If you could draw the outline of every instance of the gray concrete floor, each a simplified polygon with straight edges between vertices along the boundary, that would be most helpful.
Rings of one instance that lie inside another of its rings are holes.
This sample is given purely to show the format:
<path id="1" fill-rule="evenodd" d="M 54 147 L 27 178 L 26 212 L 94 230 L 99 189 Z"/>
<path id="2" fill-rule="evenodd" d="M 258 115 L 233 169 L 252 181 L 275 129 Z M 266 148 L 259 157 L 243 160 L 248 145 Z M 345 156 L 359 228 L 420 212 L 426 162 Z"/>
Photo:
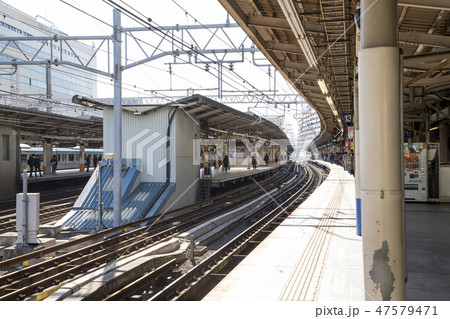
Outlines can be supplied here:
<path id="1" fill-rule="evenodd" d="M 411 301 L 446 301 L 450 300 L 450 203 L 433 204 L 415 203 L 407 203 L 405 208 L 406 220 L 406 243 L 408 280 L 406 286 L 406 300 Z"/>

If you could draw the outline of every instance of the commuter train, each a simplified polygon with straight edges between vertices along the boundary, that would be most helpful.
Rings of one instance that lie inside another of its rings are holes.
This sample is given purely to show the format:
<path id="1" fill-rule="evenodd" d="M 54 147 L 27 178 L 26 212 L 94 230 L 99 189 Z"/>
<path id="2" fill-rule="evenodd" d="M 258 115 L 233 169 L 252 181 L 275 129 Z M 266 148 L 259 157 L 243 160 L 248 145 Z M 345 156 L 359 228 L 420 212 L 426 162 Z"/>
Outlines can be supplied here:
<path id="1" fill-rule="evenodd" d="M 79 147 L 67 147 L 63 148 L 52 148 L 52 154 L 57 155 L 57 159 L 58 163 L 57 168 L 58 170 L 71 169 L 80 169 L 80 151 Z M 41 160 L 41 170 L 43 166 L 42 162 L 43 156 L 42 147 L 33 147 L 26 144 L 20 144 L 21 154 L 21 170 L 27 169 L 29 170 L 27 163 L 29 156 L 33 154 L 38 155 Z M 103 149 L 97 149 L 85 148 L 84 152 L 85 160 L 88 155 L 91 155 L 91 168 L 93 164 L 92 158 L 93 160 L 94 155 L 103 155 Z"/>

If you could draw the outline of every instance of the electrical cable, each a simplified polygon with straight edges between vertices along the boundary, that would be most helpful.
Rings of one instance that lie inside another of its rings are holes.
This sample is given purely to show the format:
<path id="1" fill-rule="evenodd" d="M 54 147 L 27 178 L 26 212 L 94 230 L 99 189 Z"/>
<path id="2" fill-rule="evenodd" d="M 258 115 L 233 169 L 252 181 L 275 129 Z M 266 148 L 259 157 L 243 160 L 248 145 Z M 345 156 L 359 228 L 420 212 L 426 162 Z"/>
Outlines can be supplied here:
<path id="1" fill-rule="evenodd" d="M 56 72 L 59 72 L 64 73 L 69 75 L 90 80 L 90 81 L 94 81 L 94 79 L 81 75 L 82 74 L 72 73 L 61 69 Z M 8 49 L 16 52 L 17 53 L 21 53 L 26 55 L 32 58 L 34 57 L 33 54 L 27 52 L 23 52 L 9 45 Z M 36 27 L 30 24 L 25 21 L 12 17 L 8 15 L 3 15 L 16 21 L 30 26 L 36 28 Z M 191 81 L 176 74 L 175 76 L 176 76 L 190 83 L 198 86 L 199 85 Z M 153 66 L 145 65 L 145 66 L 159 70 L 164 72 L 168 71 Z M 142 94 L 142 92 L 133 90 L 129 88 L 125 88 L 125 90 L 132 92 L 136 92 L 140 94 Z M 126 86 L 132 87 L 136 87 L 136 85 L 126 83 L 122 83 Z M 102 83 L 110 86 L 110 82 L 103 81 L 99 81 Z M 26 61 L 23 57 L 18 59 L 21 59 L 19 60 Z M 41 64 L 34 64 L 37 65 L 42 66 Z M 108 53 L 104 50 L 101 50 L 106 53 Z M 131 58 L 130 61 L 134 62 Z M 28 62 L 32 63 L 32 61 L 27 61 Z M 155 80 L 154 83 L 158 84 Z M 97 75 L 100 76 L 105 77 L 102 75 Z M 166 98 L 170 97 L 166 95 Z M 66 66 L 64 67 L 71 68 L 67 66 Z M 106 22 L 103 23 L 107 24 Z M 39 29 L 43 30 L 42 28 Z M 143 88 L 140 89 L 144 90 Z"/>
<path id="2" fill-rule="evenodd" d="M 106 3 L 110 2 L 110 6 L 118 10 L 119 10 L 125 14 L 131 19 L 152 31 L 157 31 L 164 34 L 164 38 L 166 35 L 163 31 L 165 29 L 156 23 L 154 23 L 160 27 L 156 29 L 151 23 L 140 18 L 115 2 L 111 0 L 102 0 Z M 235 72 L 232 73 L 237 76 L 242 82 L 240 85 L 247 83 L 251 86 L 253 90 L 261 92 L 261 96 L 256 95 L 255 96 L 256 98 L 260 98 L 263 96 L 269 97 L 259 90 L 247 80 Z M 179 40 L 179 38 L 172 36 L 168 36 L 173 40 L 181 45 L 181 49 L 185 46 L 190 47 L 186 44 L 182 41 L 184 40 Z M 191 49 L 198 54 L 202 55 L 204 57 L 209 60 L 212 64 L 216 64 L 216 62 L 207 56 L 199 52 L 191 46 Z M 236 83 L 239 83 L 228 76 L 227 77 Z M 246 90 L 242 92 L 251 92 L 250 90 Z M 231 86 L 228 82 L 224 81 L 227 84 Z M 233 85 L 232 87 L 236 89 Z"/>
<path id="3" fill-rule="evenodd" d="M 195 20 L 195 22 L 199 23 L 204 29 L 209 31 L 212 35 L 219 39 L 222 42 L 228 46 L 230 46 L 232 50 L 236 51 L 237 49 L 232 47 L 224 40 L 215 33 L 214 33 L 210 30 L 203 24 L 197 19 L 174 0 L 172 0 L 180 9 L 184 11 L 186 15 L 188 15 Z M 263 96 L 270 99 L 274 103 L 276 103 L 275 100 L 249 83 L 252 87 L 254 89 L 259 92 Z M 137 14 L 141 15 L 145 18 L 146 18 L 141 12 L 137 10 L 133 7 L 129 5 L 124 1 L 122 0 L 118 0 L 123 3 L 134 11 L 138 13 Z M 235 73 L 241 80 L 246 81 L 245 79 L 234 71 L 230 71 Z M 161 29 L 165 29 L 156 23 L 154 24 L 158 25 Z M 256 66 L 262 70 L 262 67 L 255 65 Z M 291 91 L 292 93 L 292 87 L 288 86 Z M 246 57 L 247 61 L 252 62 L 247 58 Z M 286 92 L 286 91 L 283 87 L 283 91 Z M 112 2 L 114 1 L 109 1 Z"/>

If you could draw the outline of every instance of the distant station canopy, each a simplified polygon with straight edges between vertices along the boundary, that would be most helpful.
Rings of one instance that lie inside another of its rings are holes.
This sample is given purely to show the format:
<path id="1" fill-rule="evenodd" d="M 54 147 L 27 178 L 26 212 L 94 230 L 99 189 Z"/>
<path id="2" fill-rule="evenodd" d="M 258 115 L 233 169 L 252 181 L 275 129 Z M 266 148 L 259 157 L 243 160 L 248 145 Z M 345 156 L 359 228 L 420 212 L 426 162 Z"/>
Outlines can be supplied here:
<path id="1" fill-rule="evenodd" d="M 248 113 L 244 113 L 201 95 L 196 94 L 180 100 L 160 105 L 122 105 L 123 110 L 130 112 L 138 116 L 152 112 L 162 108 L 176 106 L 180 109 L 185 111 L 192 119 L 200 125 L 203 138 L 224 136 L 225 135 L 231 138 L 257 137 L 269 140 L 275 140 L 279 144 L 286 147 L 288 152 L 292 153 L 293 149 L 286 134 L 275 124 L 261 117 Z M 73 102 L 87 106 L 96 107 L 114 107 L 102 102 L 80 96 L 73 96 Z"/>

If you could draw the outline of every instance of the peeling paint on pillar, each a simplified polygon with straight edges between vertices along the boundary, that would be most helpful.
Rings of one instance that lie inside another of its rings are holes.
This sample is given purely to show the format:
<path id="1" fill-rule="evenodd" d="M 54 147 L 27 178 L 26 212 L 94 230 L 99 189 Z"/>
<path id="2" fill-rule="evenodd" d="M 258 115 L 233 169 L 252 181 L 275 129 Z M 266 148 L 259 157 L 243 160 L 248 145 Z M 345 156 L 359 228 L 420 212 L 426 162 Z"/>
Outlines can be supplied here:
<path id="1" fill-rule="evenodd" d="M 394 275 L 391 268 L 389 264 L 389 247 L 387 241 L 382 241 L 382 247 L 374 252 L 372 268 L 369 273 L 370 277 L 374 283 L 377 289 L 381 291 L 383 301 L 391 300 L 391 296 L 394 289 L 394 284 L 395 280 Z"/>

